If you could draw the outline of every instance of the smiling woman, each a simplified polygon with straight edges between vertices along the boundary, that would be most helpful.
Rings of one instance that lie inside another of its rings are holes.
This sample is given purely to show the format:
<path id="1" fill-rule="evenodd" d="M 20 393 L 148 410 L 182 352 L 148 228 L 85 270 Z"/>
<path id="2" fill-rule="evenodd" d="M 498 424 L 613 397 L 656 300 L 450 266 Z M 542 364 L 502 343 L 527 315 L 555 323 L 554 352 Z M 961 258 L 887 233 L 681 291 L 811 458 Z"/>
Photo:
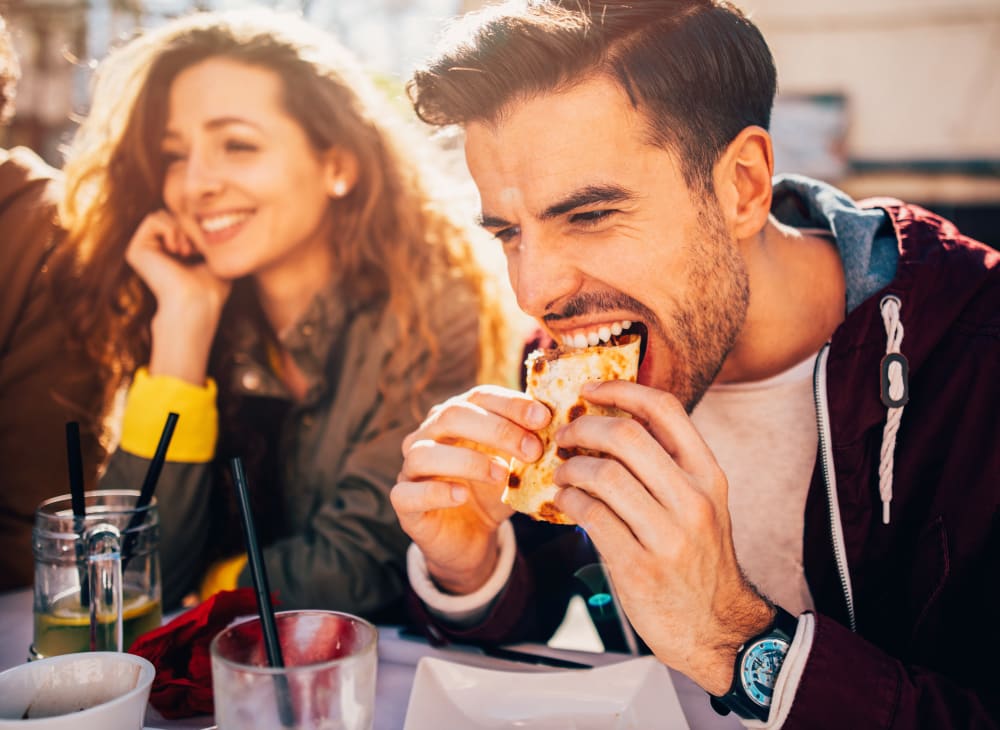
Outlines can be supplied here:
<path id="1" fill-rule="evenodd" d="M 74 330 L 106 373 L 108 410 L 119 388 L 129 385 L 119 448 L 110 460 L 103 484 L 134 484 L 141 478 L 167 411 L 181 414 L 158 492 L 166 606 L 201 584 L 202 594 L 248 581 L 239 540 L 225 462 L 233 455 L 246 459 L 271 582 L 284 607 L 332 608 L 384 619 L 402 596 L 404 539 L 387 496 L 401 465 L 400 442 L 428 406 L 481 380 L 495 380 L 503 363 L 501 323 L 492 288 L 471 255 L 472 229 L 461 224 L 429 190 L 429 174 L 413 153 L 420 146 L 407 136 L 367 78 L 335 40 L 294 18 L 261 11 L 236 15 L 198 14 L 169 23 L 124 45 L 100 65 L 92 108 L 70 147 L 62 212 L 69 229 L 68 253 L 53 266 Z"/>

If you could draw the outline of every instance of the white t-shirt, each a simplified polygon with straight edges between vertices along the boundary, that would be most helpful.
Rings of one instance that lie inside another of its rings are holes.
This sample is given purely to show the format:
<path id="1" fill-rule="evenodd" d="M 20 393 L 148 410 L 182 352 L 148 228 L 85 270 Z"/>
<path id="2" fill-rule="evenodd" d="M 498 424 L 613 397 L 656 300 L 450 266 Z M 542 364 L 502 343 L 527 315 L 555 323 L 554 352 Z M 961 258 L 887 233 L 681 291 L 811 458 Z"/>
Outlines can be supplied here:
<path id="1" fill-rule="evenodd" d="M 818 440 L 812 378 L 815 360 L 813 356 L 802 363 L 764 381 L 712 386 L 692 413 L 692 420 L 712 450 L 728 479 L 730 511 L 736 555 L 748 579 L 770 599 L 794 615 L 814 608 L 803 570 L 803 535 L 805 500 L 814 466 Z"/>

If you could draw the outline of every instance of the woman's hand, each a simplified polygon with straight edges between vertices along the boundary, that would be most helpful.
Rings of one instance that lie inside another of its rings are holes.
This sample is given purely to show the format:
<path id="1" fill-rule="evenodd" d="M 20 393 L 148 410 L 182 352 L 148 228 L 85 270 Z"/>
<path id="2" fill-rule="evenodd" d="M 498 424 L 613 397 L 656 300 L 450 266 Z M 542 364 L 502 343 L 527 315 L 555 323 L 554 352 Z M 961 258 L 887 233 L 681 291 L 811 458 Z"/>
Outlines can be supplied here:
<path id="1" fill-rule="evenodd" d="M 552 416 L 545 407 L 522 393 L 495 386 L 480 386 L 434 407 L 423 424 L 403 441 L 404 465 L 390 496 L 402 527 L 424 554 L 430 574 L 441 588 L 456 594 L 467 594 L 479 588 L 495 570 L 498 557 L 497 528 L 513 511 L 499 500 L 506 485 L 510 457 L 531 463 L 542 454 L 542 444 L 533 431 L 544 426 Z"/>
<path id="2" fill-rule="evenodd" d="M 213 274 L 204 262 L 194 258 L 197 252 L 172 215 L 166 209 L 147 214 L 134 234 L 126 252 L 126 260 L 151 290 L 157 302 L 157 309 L 152 322 L 152 348 L 149 369 L 151 375 L 170 375 L 200 386 L 205 384 L 208 358 L 223 307 L 231 291 L 231 283 Z"/>

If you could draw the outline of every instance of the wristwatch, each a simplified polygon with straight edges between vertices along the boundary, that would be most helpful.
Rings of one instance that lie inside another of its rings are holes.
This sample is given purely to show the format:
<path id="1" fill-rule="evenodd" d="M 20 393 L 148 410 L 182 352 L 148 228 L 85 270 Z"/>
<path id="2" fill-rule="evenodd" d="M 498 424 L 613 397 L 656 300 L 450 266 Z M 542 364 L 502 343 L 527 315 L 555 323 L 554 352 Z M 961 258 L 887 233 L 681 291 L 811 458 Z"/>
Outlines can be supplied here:
<path id="1" fill-rule="evenodd" d="M 772 702 L 775 683 L 796 631 L 797 619 L 780 607 L 776 607 L 775 620 L 769 628 L 747 641 L 737 654 L 733 680 L 728 692 L 720 697 L 711 695 L 711 705 L 720 714 L 726 715 L 731 711 L 743 719 L 767 720 Z"/>

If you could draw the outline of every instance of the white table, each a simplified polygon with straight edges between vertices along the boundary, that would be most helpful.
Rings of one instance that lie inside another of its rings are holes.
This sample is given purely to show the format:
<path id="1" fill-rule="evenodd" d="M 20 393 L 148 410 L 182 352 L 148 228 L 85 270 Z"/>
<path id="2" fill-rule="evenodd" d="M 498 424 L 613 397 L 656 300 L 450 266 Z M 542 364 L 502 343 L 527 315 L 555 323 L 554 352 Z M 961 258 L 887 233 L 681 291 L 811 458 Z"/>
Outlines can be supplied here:
<path id="1" fill-rule="evenodd" d="M 374 723 L 374 730 L 400 730 L 403 726 L 417 663 L 421 657 L 432 656 L 459 663 L 511 671 L 541 671 L 540 667 L 496 659 L 456 649 L 439 650 L 419 642 L 400 637 L 395 627 L 379 626 L 379 656 Z M 30 589 L 0 593 L 0 672 L 25 661 L 32 634 L 32 594 Z M 731 717 L 720 717 L 710 707 L 706 693 L 684 676 L 670 671 L 682 707 L 692 730 L 732 728 L 742 728 L 741 724 Z M 510 647 L 594 665 L 605 665 L 629 659 L 625 654 L 599 654 L 551 649 L 543 645 L 520 644 Z M 151 707 L 146 722 L 151 727 L 168 729 L 181 728 L 204 728 L 212 723 L 210 716 L 177 721 L 163 720 Z"/>

